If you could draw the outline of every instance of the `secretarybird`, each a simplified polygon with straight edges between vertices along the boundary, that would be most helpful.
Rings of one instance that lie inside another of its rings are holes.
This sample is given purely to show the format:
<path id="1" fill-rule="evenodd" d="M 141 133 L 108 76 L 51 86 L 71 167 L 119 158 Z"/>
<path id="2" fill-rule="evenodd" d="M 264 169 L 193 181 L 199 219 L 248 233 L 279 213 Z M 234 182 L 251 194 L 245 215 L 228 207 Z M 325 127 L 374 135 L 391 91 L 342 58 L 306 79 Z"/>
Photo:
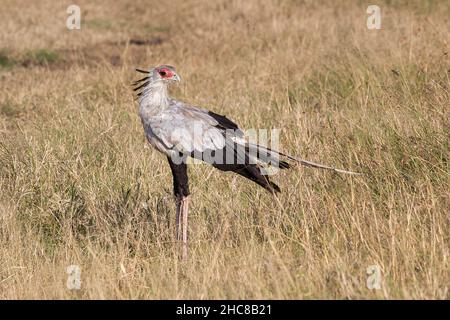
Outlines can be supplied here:
<path id="1" fill-rule="evenodd" d="M 265 175 L 264 167 L 270 166 L 286 169 L 290 167 L 288 160 L 308 166 L 336 171 L 341 173 L 356 174 L 353 172 L 342 170 L 296 158 L 254 143 L 249 142 L 236 124 L 224 116 L 171 98 L 168 94 L 168 85 L 182 80 L 173 67 L 166 64 L 146 70 L 136 69 L 139 73 L 144 73 L 145 77 L 133 83 L 135 91 L 138 91 L 139 113 L 147 139 L 151 145 L 161 152 L 166 155 L 173 175 L 173 187 L 176 200 L 176 233 L 177 241 L 182 241 L 182 258 L 187 259 L 187 243 L 188 203 L 189 189 L 186 159 L 190 157 L 204 161 L 223 171 L 231 171 L 251 180 L 272 193 L 280 192 L 280 188 Z"/>

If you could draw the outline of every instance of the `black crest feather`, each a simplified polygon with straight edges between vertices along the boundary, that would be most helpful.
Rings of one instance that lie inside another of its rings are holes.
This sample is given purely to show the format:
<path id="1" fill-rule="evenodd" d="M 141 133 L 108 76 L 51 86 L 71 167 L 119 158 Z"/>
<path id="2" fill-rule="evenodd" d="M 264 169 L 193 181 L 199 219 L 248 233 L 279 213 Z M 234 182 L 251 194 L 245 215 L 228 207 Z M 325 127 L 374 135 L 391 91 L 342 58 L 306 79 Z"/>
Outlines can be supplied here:
<path id="1" fill-rule="evenodd" d="M 137 68 L 136 71 L 141 73 L 148 74 L 149 74 L 149 71 L 147 71 L 140 69 Z"/>

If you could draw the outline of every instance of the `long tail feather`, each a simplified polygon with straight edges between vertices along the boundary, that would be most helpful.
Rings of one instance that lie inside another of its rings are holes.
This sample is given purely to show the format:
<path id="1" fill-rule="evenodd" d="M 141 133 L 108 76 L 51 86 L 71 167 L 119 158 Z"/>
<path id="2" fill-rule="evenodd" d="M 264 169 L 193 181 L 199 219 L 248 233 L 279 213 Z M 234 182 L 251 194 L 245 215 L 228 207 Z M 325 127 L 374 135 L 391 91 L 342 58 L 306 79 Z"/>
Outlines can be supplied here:
<path id="1" fill-rule="evenodd" d="M 317 168 L 331 170 L 340 173 L 355 175 L 361 175 L 361 173 L 345 170 L 332 167 L 325 165 L 320 164 L 305 160 L 296 158 L 289 156 L 287 156 L 288 158 L 293 160 L 305 166 L 307 166 Z"/>
<path id="2" fill-rule="evenodd" d="M 274 154 L 277 156 L 282 156 L 287 158 L 291 160 L 306 166 L 323 169 L 330 170 L 340 173 L 346 174 L 357 175 L 361 175 L 361 173 L 346 170 L 340 169 L 325 165 L 306 160 L 297 158 L 283 153 L 275 150 L 273 150 L 263 146 L 255 144 L 250 144 L 253 148 L 257 147 L 260 151 L 261 150 L 270 154 Z"/>

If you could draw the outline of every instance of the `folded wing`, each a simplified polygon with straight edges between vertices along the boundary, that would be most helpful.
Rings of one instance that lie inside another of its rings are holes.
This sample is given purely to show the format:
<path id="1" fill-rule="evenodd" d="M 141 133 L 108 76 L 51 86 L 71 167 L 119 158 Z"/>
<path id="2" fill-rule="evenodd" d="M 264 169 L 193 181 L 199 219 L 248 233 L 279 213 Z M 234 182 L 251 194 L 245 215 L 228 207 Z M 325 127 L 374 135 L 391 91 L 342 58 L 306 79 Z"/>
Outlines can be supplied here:
<path id="1" fill-rule="evenodd" d="M 169 156 L 189 156 L 206 162 L 223 171 L 233 171 L 255 182 L 271 192 L 280 192 L 279 187 L 263 174 L 262 168 L 269 166 L 278 166 L 282 168 L 289 168 L 289 163 L 278 159 L 277 153 L 266 148 L 247 142 L 243 133 L 236 124 L 224 116 L 179 102 L 174 101 L 171 106 L 162 112 L 159 117 L 152 120 L 152 132 L 164 145 Z"/>

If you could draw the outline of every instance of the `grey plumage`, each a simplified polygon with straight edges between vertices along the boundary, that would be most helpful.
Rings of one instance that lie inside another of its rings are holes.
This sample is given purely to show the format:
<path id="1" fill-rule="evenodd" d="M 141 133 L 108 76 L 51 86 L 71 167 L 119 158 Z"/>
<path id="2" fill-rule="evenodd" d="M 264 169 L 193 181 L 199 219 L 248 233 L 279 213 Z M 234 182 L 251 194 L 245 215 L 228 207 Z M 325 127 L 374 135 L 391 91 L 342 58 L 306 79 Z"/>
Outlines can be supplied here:
<path id="1" fill-rule="evenodd" d="M 281 168 L 289 168 L 288 161 L 279 160 L 282 158 L 297 162 L 304 165 L 318 168 L 327 169 L 342 173 L 356 174 L 354 172 L 338 169 L 289 156 L 285 154 L 245 140 L 244 134 L 235 123 L 225 117 L 174 99 L 168 96 L 168 85 L 173 82 L 181 80 L 172 66 L 163 65 L 149 70 L 146 77 L 137 81 L 134 85 L 140 85 L 135 89 L 142 89 L 139 99 L 139 112 L 148 141 L 158 150 L 170 157 L 189 156 L 196 157 L 206 151 L 212 152 L 224 149 L 222 148 L 244 150 L 235 155 L 240 164 L 250 163 L 262 167 L 268 165 L 277 166 Z M 161 69 L 164 75 L 170 75 L 170 78 L 160 75 Z M 209 159 L 202 158 L 207 163 Z"/>
<path id="2" fill-rule="evenodd" d="M 177 239 L 183 243 L 183 258 L 187 258 L 187 225 L 189 189 L 187 171 L 185 160 L 189 157 L 200 159 L 223 171 L 232 171 L 253 181 L 272 193 L 280 192 L 280 188 L 270 180 L 263 169 L 271 165 L 285 170 L 290 167 L 289 161 L 294 161 L 303 165 L 336 171 L 342 173 L 356 174 L 353 172 L 342 170 L 296 158 L 247 140 L 242 130 L 232 121 L 224 116 L 171 98 L 168 94 L 168 85 L 174 82 L 181 81 L 173 66 L 163 65 L 147 70 L 136 69 L 139 73 L 144 73 L 145 77 L 134 82 L 135 91 L 138 91 L 139 113 L 144 129 L 147 140 L 158 150 L 167 156 L 173 176 L 174 190 L 177 206 Z"/>

